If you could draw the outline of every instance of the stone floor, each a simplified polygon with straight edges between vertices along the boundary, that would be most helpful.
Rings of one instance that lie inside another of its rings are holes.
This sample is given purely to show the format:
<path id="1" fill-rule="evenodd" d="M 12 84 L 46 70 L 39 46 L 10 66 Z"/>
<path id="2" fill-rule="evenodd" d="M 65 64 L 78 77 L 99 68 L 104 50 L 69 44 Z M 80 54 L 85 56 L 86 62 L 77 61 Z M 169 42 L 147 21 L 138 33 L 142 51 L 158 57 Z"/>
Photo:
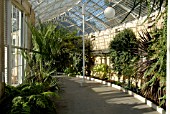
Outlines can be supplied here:
<path id="1" fill-rule="evenodd" d="M 61 77 L 60 80 L 63 91 L 61 96 L 62 96 L 61 100 L 57 102 L 58 104 L 58 114 L 159 114 L 159 113 L 140 101 L 131 96 L 120 91 L 115 89 L 116 88 L 109 87 L 93 81 L 88 81 L 86 80 L 82 87 L 81 85 L 82 79 L 78 78 Z"/>

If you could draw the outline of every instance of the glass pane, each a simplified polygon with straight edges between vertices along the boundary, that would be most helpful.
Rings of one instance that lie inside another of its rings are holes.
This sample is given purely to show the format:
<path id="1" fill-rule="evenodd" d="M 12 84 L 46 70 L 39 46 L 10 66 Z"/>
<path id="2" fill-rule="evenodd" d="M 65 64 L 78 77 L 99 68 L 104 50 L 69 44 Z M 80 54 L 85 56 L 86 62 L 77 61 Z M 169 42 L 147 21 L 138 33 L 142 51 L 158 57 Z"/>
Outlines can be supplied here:
<path id="1" fill-rule="evenodd" d="M 12 43 L 11 41 L 12 48 L 11 49 L 11 54 L 8 56 L 11 56 L 11 61 L 12 75 L 11 80 L 12 78 L 12 84 L 18 84 L 22 82 L 22 65 L 23 67 L 22 59 L 23 59 L 21 54 L 21 50 L 19 48 L 23 46 L 24 44 L 24 39 L 22 31 L 23 32 L 24 32 L 23 23 L 24 22 L 22 16 L 23 18 L 23 15 L 21 11 L 14 6 L 12 6 L 12 18 L 11 22 L 12 26 L 11 39 Z"/>

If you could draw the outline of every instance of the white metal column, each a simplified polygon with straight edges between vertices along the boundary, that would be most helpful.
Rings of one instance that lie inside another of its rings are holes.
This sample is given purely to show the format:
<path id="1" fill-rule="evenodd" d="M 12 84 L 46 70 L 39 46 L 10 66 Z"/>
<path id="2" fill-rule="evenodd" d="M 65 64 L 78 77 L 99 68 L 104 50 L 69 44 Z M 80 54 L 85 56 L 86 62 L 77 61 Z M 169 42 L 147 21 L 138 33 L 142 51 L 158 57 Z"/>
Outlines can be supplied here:
<path id="1" fill-rule="evenodd" d="M 82 22 L 83 26 L 83 38 L 82 36 L 83 40 L 83 84 L 85 81 L 85 35 L 84 37 L 85 33 L 85 5 L 83 3 L 82 10 L 82 15 L 83 21 L 82 19 L 83 23 Z"/>
<path id="2" fill-rule="evenodd" d="M 21 45 L 23 49 L 25 46 L 25 36 L 26 32 L 25 31 L 26 27 L 25 20 L 25 13 L 22 13 L 22 28 L 21 26 L 22 30 L 22 35 L 21 33 L 22 41 L 22 45 Z M 22 75 L 21 73 L 22 77 L 22 83 L 24 81 L 25 73 L 24 74 L 25 66 L 25 62 L 23 56 L 22 59 Z"/>
<path id="3" fill-rule="evenodd" d="M 18 71 L 18 75 L 17 73 L 18 77 L 18 84 L 21 84 L 22 82 L 22 59 L 21 50 L 18 49 L 18 53 L 19 52 L 17 55 L 18 59 L 17 57 L 18 63 L 18 67 L 17 65 L 18 69 L 17 68 Z M 22 12 L 19 10 L 18 9 L 19 13 L 19 31 L 18 29 L 19 33 L 19 37 L 18 42 L 19 40 L 19 45 L 17 46 L 22 47 L 23 47 L 23 40 L 22 42 L 23 36 L 23 29 L 22 31 L 23 27 L 23 23 Z"/>
<path id="4" fill-rule="evenodd" d="M 25 14 L 24 18 L 25 22 L 24 20 L 24 48 L 28 48 L 28 38 L 29 40 L 28 35 L 28 27 L 26 22 L 29 22 L 27 20 L 27 16 Z M 25 75 L 25 70 L 27 66 L 26 60 L 24 58 L 24 70 L 23 74 L 24 74 L 23 79 L 24 81 Z"/>

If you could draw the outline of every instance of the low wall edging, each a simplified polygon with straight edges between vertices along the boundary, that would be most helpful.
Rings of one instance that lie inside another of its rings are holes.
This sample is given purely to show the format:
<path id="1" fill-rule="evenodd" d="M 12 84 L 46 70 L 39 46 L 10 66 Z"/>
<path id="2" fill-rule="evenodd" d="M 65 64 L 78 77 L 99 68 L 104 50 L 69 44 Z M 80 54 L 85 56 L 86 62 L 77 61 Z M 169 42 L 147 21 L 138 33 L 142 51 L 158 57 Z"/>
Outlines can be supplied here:
<path id="1" fill-rule="evenodd" d="M 97 82 L 105 85 L 110 86 L 126 93 L 133 96 L 135 98 L 146 104 L 150 107 L 154 109 L 161 114 L 166 114 L 166 111 L 162 108 L 158 106 L 149 100 L 148 100 L 140 95 L 137 94 L 130 90 L 128 90 L 120 86 L 113 84 L 112 84 L 109 82 L 104 81 L 99 79 L 97 79 L 90 77 L 85 76 L 84 78 L 88 80 Z M 84 77 L 80 75 L 76 75 L 77 78 L 82 78 Z"/>

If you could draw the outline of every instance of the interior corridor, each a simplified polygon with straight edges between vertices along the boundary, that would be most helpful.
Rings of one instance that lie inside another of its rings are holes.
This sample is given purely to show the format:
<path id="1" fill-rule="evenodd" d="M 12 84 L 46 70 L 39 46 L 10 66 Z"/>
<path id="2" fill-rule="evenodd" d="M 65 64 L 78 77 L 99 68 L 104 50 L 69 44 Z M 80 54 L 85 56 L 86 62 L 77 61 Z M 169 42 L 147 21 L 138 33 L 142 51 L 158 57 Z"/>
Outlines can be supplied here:
<path id="1" fill-rule="evenodd" d="M 96 82 L 86 80 L 84 85 L 82 87 L 81 85 L 82 79 L 80 78 L 61 77 L 59 81 L 63 84 L 61 86 L 63 90 L 62 95 L 63 93 L 61 100 L 59 101 L 58 112 L 60 114 L 160 114 L 145 104 L 141 102 L 133 97 L 120 91 L 115 89 L 116 88 L 106 86 Z"/>

